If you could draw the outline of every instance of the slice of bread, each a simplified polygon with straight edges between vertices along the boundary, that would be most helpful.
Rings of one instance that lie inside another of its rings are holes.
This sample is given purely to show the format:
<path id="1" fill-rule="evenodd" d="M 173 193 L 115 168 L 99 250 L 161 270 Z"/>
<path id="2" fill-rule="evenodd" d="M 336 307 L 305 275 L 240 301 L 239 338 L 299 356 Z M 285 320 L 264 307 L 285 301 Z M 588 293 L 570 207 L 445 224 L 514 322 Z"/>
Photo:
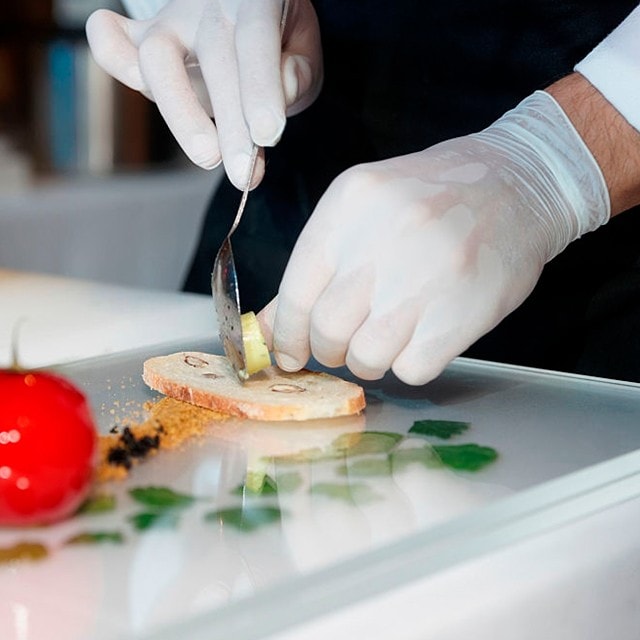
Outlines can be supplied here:
<path id="1" fill-rule="evenodd" d="M 181 352 L 149 359 L 143 365 L 143 380 L 151 388 L 173 398 L 230 415 L 266 421 L 295 420 L 299 421 L 356 414 L 365 408 L 365 399 L 362 387 L 329 374 L 304 370 L 290 374 L 272 366 L 257 373 L 244 383 L 240 382 L 227 357 L 197 352 Z"/>

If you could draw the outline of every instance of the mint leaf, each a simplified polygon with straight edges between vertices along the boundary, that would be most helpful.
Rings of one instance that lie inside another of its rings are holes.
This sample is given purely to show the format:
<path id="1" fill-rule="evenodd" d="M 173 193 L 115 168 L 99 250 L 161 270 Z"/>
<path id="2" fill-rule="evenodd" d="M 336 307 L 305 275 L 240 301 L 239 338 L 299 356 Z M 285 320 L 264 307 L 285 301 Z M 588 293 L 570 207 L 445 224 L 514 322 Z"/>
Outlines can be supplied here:
<path id="1" fill-rule="evenodd" d="M 175 512 L 165 510 L 157 512 L 143 512 L 130 516 L 129 519 L 134 527 L 141 532 L 152 528 L 175 528 L 179 522 L 179 515 Z"/>
<path id="2" fill-rule="evenodd" d="M 124 537 L 122 533 L 118 531 L 101 531 L 99 532 L 84 532 L 73 536 L 66 540 L 65 544 L 69 545 L 82 544 L 95 544 L 107 542 L 111 543 L 120 544 L 124 543 Z"/>
<path id="3" fill-rule="evenodd" d="M 189 495 L 176 492 L 169 488 L 163 487 L 150 486 L 130 489 L 129 493 L 134 500 L 146 506 L 158 509 L 183 508 L 191 505 L 196 501 L 195 497 Z"/>
<path id="4" fill-rule="evenodd" d="M 443 439 L 449 439 L 453 436 L 463 433 L 470 428 L 470 423 L 458 421 L 425 419 L 414 422 L 412 427 L 409 429 L 409 433 L 424 436 L 431 436 Z"/>
<path id="5" fill-rule="evenodd" d="M 404 436 L 395 432 L 367 431 L 364 432 L 351 434 L 345 434 L 336 439 L 332 444 L 333 448 L 343 451 L 346 455 L 350 456 L 366 455 L 380 453 L 386 453 L 393 449 Z"/>
<path id="6" fill-rule="evenodd" d="M 248 473 L 244 483 L 236 487 L 231 493 L 235 495 L 245 495 L 245 493 L 258 496 L 269 496 L 276 495 L 278 491 L 278 485 L 275 480 L 268 475 Z"/>
<path id="7" fill-rule="evenodd" d="M 94 496 L 90 496 L 79 508 L 75 515 L 95 515 L 109 512 L 114 510 L 116 506 L 116 499 L 114 495 L 108 494 L 99 494 Z"/>
<path id="8" fill-rule="evenodd" d="M 461 444 L 459 445 L 434 445 L 433 450 L 439 457 L 444 465 L 453 469 L 467 471 L 477 471 L 483 468 L 497 459 L 498 455 L 497 451 L 490 447 L 482 446 L 475 444 Z"/>
<path id="9" fill-rule="evenodd" d="M 244 532 L 251 532 L 259 528 L 280 520 L 282 514 L 279 508 L 275 507 L 258 507 L 246 505 L 242 507 L 235 507 L 216 510 L 205 514 L 204 519 L 208 522 L 219 522 L 220 524 L 232 527 Z"/>

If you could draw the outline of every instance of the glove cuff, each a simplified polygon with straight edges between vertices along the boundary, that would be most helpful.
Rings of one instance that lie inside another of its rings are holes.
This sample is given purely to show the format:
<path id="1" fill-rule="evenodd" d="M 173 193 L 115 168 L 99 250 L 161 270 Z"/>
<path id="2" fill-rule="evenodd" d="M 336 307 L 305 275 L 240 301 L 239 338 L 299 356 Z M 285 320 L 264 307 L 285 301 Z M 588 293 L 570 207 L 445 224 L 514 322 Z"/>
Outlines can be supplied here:
<path id="1" fill-rule="evenodd" d="M 526 191 L 526 195 L 540 206 L 532 207 L 532 214 L 536 215 L 546 231 L 548 242 L 547 261 L 562 251 L 572 241 L 607 222 L 610 215 L 610 201 L 607 186 L 601 170 L 594 157 L 561 107 L 551 95 L 543 91 L 536 91 L 489 127 L 474 136 L 499 149 L 503 150 L 517 160 L 519 188 Z M 516 180 L 513 175 L 508 179 Z"/>

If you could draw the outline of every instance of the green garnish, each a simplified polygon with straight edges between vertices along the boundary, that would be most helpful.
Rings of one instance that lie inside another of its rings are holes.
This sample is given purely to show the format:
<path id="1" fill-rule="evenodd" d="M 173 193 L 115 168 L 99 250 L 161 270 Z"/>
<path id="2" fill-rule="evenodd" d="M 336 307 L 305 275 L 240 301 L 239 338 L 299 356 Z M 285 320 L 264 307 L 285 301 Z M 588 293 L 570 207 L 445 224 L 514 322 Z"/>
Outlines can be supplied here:
<path id="1" fill-rule="evenodd" d="M 247 493 L 258 496 L 263 496 L 276 495 L 278 491 L 278 487 L 275 480 L 269 476 L 258 472 L 259 473 L 247 473 L 244 483 L 232 490 L 232 494 L 237 495 L 244 495 Z"/>
<path id="2" fill-rule="evenodd" d="M 107 542 L 110 543 L 121 544 L 125 541 L 123 534 L 118 531 L 103 531 L 99 532 L 84 532 L 73 536 L 66 540 L 65 544 L 69 545 L 82 544 L 95 544 Z"/>
<path id="3" fill-rule="evenodd" d="M 187 494 L 179 493 L 169 488 L 165 487 L 150 486 L 130 489 L 129 493 L 134 500 L 146 506 L 158 509 L 162 509 L 183 508 L 192 505 L 196 500 L 196 498 Z"/>
<path id="4" fill-rule="evenodd" d="M 282 513 L 278 507 L 264 506 L 260 507 L 243 505 L 243 507 L 234 507 L 216 510 L 205 514 L 204 519 L 208 522 L 218 522 L 223 525 L 230 526 L 244 532 L 251 532 L 261 527 L 280 520 Z"/>
<path id="5" fill-rule="evenodd" d="M 425 419 L 414 422 L 412 427 L 409 429 L 409 433 L 425 436 L 431 436 L 443 439 L 449 439 L 453 436 L 461 434 L 469 429 L 470 423 L 458 421 Z"/>
<path id="6" fill-rule="evenodd" d="M 114 495 L 110 494 L 97 494 L 88 498 L 79 508 L 76 515 L 95 515 L 109 512 L 114 510 L 116 506 L 116 499 Z"/>
<path id="7" fill-rule="evenodd" d="M 403 437 L 401 434 L 392 432 L 369 431 L 355 434 L 345 434 L 339 437 L 332 443 L 332 447 L 343 452 L 349 457 L 363 455 L 367 455 L 379 453 L 385 453 L 394 448 Z"/>
<path id="8" fill-rule="evenodd" d="M 255 478 L 248 473 L 245 482 L 232 490 L 232 495 L 245 495 L 247 494 L 264 497 L 276 495 L 283 492 L 294 492 L 302 483 L 302 479 L 299 473 L 295 472 L 289 472 L 278 474 L 277 481 L 267 474 L 257 474 Z"/>
<path id="9" fill-rule="evenodd" d="M 490 447 L 471 444 L 449 445 L 434 445 L 433 450 L 438 456 L 444 465 L 453 469 L 467 471 L 477 471 L 496 460 L 498 456 L 497 451 Z"/>
<path id="10" fill-rule="evenodd" d="M 174 511 L 168 510 L 154 512 L 141 512 L 128 517 L 132 524 L 137 531 L 144 531 L 153 528 L 176 528 L 179 522 L 179 514 Z"/>

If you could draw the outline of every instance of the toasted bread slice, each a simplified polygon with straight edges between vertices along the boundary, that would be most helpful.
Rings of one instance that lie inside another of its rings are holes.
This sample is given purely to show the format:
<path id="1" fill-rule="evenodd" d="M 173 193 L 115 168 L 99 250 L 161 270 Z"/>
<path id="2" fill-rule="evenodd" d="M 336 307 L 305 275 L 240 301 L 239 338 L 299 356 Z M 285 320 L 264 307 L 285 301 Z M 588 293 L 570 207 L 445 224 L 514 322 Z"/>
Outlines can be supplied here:
<path id="1" fill-rule="evenodd" d="M 304 370 L 293 373 L 285 372 L 276 367 L 268 367 L 241 384 L 227 357 L 197 352 L 180 352 L 169 355 L 151 358 L 144 363 L 143 380 L 149 387 L 170 397 L 231 415 L 266 421 L 295 420 L 299 421 L 356 414 L 365 408 L 365 399 L 362 387 L 329 374 Z"/>

